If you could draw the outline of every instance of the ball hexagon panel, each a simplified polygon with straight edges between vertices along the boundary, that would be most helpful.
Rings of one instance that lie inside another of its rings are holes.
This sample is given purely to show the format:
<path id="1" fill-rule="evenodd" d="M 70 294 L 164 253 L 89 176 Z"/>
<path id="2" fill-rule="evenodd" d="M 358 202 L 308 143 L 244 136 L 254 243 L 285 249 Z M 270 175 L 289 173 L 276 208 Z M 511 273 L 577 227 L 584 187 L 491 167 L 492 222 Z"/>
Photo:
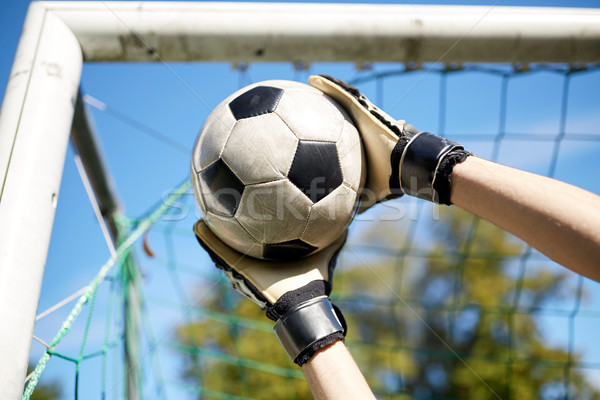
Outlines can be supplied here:
<path id="1" fill-rule="evenodd" d="M 222 240 L 227 243 L 236 250 L 244 254 L 247 254 L 254 257 L 262 257 L 263 245 L 257 242 L 240 224 L 235 218 L 231 218 L 220 216 L 209 211 L 204 218 L 207 224 L 213 233 Z"/>
<path id="2" fill-rule="evenodd" d="M 285 242 L 268 244 L 264 245 L 263 253 L 262 257 L 269 259 L 277 259 L 281 260 L 290 259 L 296 259 L 307 255 L 317 250 L 317 248 L 299 239 L 298 239 Z"/>
<path id="3" fill-rule="evenodd" d="M 312 206 L 310 215 L 305 230 L 300 238 L 307 243 L 319 248 L 326 246 L 334 241 L 339 237 L 350 222 L 356 211 L 358 195 L 353 189 L 344 184 L 342 184 L 326 197 L 316 204 Z"/>
<path id="4" fill-rule="evenodd" d="M 233 217 L 237 210 L 244 191 L 244 185 L 231 170 L 223 160 L 219 159 L 214 163 L 199 174 L 199 181 L 206 210 L 218 214 L 229 217 Z"/>
<path id="5" fill-rule="evenodd" d="M 232 113 L 237 120 L 253 117 L 273 112 L 277 106 L 284 92 L 283 89 L 269 86 L 259 85 L 241 94 L 229 103 L 229 107 Z"/>
<path id="6" fill-rule="evenodd" d="M 254 118 L 249 118 L 238 121 L 234 127 L 221 156 L 245 185 L 277 180 L 285 178 L 289 169 L 298 144 L 298 140 L 278 116 L 274 114 L 269 114 Z"/>
<path id="7" fill-rule="evenodd" d="M 310 140 L 316 140 L 336 142 L 341 132 L 346 113 L 339 108 L 327 97 L 320 93 L 314 93 L 302 90 L 295 91 L 285 91 L 275 111 L 285 122 L 299 139 Z"/>
<path id="8" fill-rule="evenodd" d="M 308 141 L 300 140 L 288 175 L 289 180 L 295 185 L 315 204 L 329 194 L 343 182 L 342 172 L 338 158 L 337 147 L 335 143 L 325 142 Z"/>
<path id="9" fill-rule="evenodd" d="M 232 114 L 226 108 L 226 104 L 222 103 L 211 113 L 202 127 L 195 143 L 192 158 L 192 165 L 196 172 L 200 172 L 220 158 L 222 152 L 230 133 L 235 125 L 236 121 Z"/>
<path id="10" fill-rule="evenodd" d="M 288 180 L 283 180 L 246 186 L 236 216 L 241 225 L 256 239 L 263 244 L 282 242 L 298 239 L 302 233 L 307 221 L 312 203 L 301 191 Z"/>
<path id="11" fill-rule="evenodd" d="M 357 192 L 364 186 L 364 182 L 366 175 L 366 164 L 360 136 L 356 128 L 352 123 L 345 121 L 342 133 L 337 143 L 338 155 L 343 174 L 344 182 L 351 186 Z"/>

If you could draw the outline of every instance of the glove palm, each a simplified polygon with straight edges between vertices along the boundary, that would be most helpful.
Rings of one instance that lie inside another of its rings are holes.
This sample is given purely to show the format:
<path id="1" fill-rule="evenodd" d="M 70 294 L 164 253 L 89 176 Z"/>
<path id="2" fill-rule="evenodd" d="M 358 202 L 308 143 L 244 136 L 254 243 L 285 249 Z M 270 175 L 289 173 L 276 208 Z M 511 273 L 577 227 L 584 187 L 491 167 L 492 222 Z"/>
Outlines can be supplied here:
<path id="1" fill-rule="evenodd" d="M 340 311 L 331 304 L 327 298 L 331 291 L 331 281 L 338 253 L 346 240 L 346 232 L 330 246 L 308 257 L 290 261 L 269 261 L 253 258 L 233 250 L 214 235 L 203 221 L 199 220 L 193 228 L 199 242 L 219 268 L 223 269 L 230 280 L 234 288 L 266 310 L 267 316 L 277 322 L 275 326 L 276 333 L 291 358 L 301 366 L 319 349 L 345 337 L 346 326 Z"/>

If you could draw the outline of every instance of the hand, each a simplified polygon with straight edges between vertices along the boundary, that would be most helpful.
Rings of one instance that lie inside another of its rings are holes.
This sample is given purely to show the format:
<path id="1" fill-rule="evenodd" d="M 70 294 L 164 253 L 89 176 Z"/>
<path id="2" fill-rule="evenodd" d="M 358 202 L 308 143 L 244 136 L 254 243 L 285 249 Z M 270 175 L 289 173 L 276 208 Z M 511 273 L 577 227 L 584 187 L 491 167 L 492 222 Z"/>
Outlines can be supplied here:
<path id="1" fill-rule="evenodd" d="M 309 360 L 318 350 L 344 338 L 346 330 L 346 324 L 340 311 L 330 303 L 328 296 L 331 291 L 331 280 L 337 256 L 346 238 L 346 232 L 331 245 L 315 254 L 295 261 L 267 261 L 249 257 L 230 248 L 213 234 L 203 220 L 199 220 L 193 228 L 199 242 L 209 254 L 217 267 L 223 269 L 235 289 L 265 309 L 268 317 L 276 322 L 274 330 L 281 343 L 294 362 L 301 366 Z"/>
<path id="2" fill-rule="evenodd" d="M 449 140 L 427 132 L 418 132 L 416 128 L 402 120 L 396 121 L 375 106 L 355 88 L 342 81 L 326 75 L 309 76 L 309 84 L 323 92 L 342 106 L 352 117 L 361 135 L 366 152 L 367 166 L 367 180 L 362 196 L 361 212 L 378 202 L 408 194 L 439 203 L 450 205 L 450 176 L 455 163 L 464 161 L 470 154 L 459 145 Z"/>

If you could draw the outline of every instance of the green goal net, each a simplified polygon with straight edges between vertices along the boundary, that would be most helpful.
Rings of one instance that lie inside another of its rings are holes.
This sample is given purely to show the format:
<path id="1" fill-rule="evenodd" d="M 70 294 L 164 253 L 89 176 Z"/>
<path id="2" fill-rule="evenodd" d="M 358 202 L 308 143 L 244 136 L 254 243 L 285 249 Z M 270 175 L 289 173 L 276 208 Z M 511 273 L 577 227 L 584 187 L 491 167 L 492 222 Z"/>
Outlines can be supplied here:
<path id="1" fill-rule="evenodd" d="M 24 376 L 23 399 L 311 399 L 302 371 L 289 360 L 273 333 L 273 325 L 255 305 L 238 294 L 197 243 L 191 227 L 202 216 L 189 186 L 190 155 L 196 135 L 212 109 L 231 93 L 245 85 L 269 79 L 287 79 L 305 82 L 311 74 L 327 74 L 351 83 L 393 117 L 454 140 L 479 157 L 568 182 L 600 195 L 597 161 L 600 153 L 600 28 L 598 9 L 537 7 L 450 6 L 347 4 L 63 1 L 31 3 L 5 91 L 0 120 L 0 397 L 18 398 Z M 342 309 L 349 327 L 346 343 L 378 398 L 455 399 L 600 399 L 600 285 L 559 266 L 521 240 L 455 207 L 438 206 L 406 196 L 378 205 L 355 217 L 335 272 L 332 300 Z"/>
<path id="2" fill-rule="evenodd" d="M 134 384 L 141 398 L 265 399 L 284 398 L 312 398 L 300 370 L 288 359 L 272 332 L 272 324 L 254 304 L 238 295 L 197 244 L 191 226 L 200 216 L 186 179 L 191 145 L 205 117 L 218 102 L 240 86 L 265 79 L 282 78 L 305 81 L 310 73 L 328 73 L 352 83 L 388 113 L 420 128 L 448 136 L 481 157 L 560 179 L 600 194 L 596 163 L 600 149 L 599 106 L 600 69 L 595 65 L 548 64 L 523 66 L 505 64 L 421 65 L 382 63 L 363 65 L 317 63 L 307 66 L 285 64 L 205 65 L 85 66 L 82 84 L 86 103 L 93 112 L 102 144 L 125 207 L 118 219 L 123 236 L 111 257 L 96 225 L 72 157 L 68 157 L 39 310 L 43 310 L 82 286 L 84 295 L 40 319 L 36 326 L 31 358 L 41 358 L 29 380 L 25 396 L 59 385 L 63 398 L 123 399 Z M 456 208 L 435 206 L 406 196 L 375 207 L 356 218 L 336 269 L 332 298 L 343 311 L 350 325 L 346 343 L 378 398 L 468 399 L 497 398 L 600 398 L 600 348 L 595 337 L 600 325 L 600 286 L 561 267 L 511 235 Z M 125 93 L 112 97 L 96 78 L 101 73 L 105 83 L 118 75 Z M 159 82 L 161 98 L 149 100 L 151 89 L 138 86 L 143 81 Z M 212 82 L 210 76 L 228 76 L 227 81 Z M 136 357 L 132 365 L 124 362 L 128 353 Z"/>

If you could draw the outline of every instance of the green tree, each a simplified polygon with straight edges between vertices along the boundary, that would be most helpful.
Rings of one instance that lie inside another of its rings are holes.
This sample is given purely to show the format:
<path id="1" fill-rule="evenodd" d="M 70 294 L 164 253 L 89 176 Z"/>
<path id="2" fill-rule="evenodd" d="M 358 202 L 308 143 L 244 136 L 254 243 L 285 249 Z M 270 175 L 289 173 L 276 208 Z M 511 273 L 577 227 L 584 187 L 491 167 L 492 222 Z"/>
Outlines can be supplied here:
<path id="1" fill-rule="evenodd" d="M 30 398 L 32 400 L 55 400 L 60 398 L 62 394 L 62 391 L 60 383 L 55 381 L 50 382 L 38 384 L 35 389 Z M 32 372 L 34 368 L 34 366 L 30 364 L 28 367 L 28 374 Z"/>
<path id="2" fill-rule="evenodd" d="M 178 348 L 185 356 L 184 376 L 199 388 L 199 398 L 228 398 L 227 395 L 258 399 L 308 399 L 312 397 L 299 369 L 288 358 L 272 331 L 273 324 L 259 307 L 234 291 L 226 281 L 222 281 L 216 288 L 212 287 L 204 297 L 199 318 L 178 328 L 177 333 Z"/>
<path id="3" fill-rule="evenodd" d="M 569 294 L 566 272 L 554 272 L 541 268 L 524 272 L 518 258 L 522 251 L 522 243 L 494 226 L 457 209 L 444 209 L 441 220 L 435 223 L 433 233 L 425 235 L 428 243 L 415 246 L 426 251 L 402 253 L 408 248 L 401 241 L 408 236 L 401 223 L 379 223 L 362 234 L 357 247 L 348 246 L 336 271 L 333 298 L 343 311 L 349 326 L 347 344 L 379 398 L 544 399 L 565 398 L 564 383 L 568 378 L 570 398 L 600 399 L 600 395 L 575 368 L 579 357 L 546 345 L 533 313 L 522 310 L 533 310 Z M 238 296 L 225 284 L 203 303 L 204 316 L 178 329 L 177 339 L 185 355 L 185 376 L 203 389 L 200 398 L 221 398 L 223 393 L 259 399 L 312 398 L 304 381 L 291 374 L 299 372 L 288 359 L 271 331 L 272 324 L 254 304 Z M 264 363 L 281 369 L 267 372 Z M 407 239 L 420 240 L 413 232 Z"/>

